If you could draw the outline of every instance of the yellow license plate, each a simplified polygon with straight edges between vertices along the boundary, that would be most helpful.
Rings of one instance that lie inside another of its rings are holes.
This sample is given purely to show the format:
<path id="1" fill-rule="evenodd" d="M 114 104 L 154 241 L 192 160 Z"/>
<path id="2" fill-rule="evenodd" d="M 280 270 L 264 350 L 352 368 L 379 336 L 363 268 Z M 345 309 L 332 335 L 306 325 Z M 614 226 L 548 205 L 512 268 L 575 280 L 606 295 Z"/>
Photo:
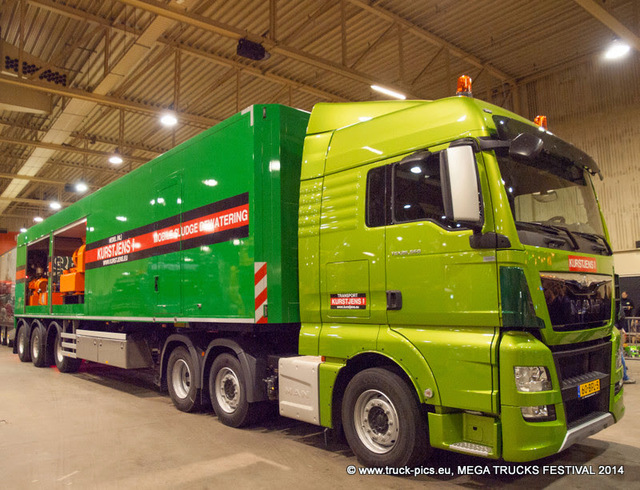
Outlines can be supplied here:
<path id="1" fill-rule="evenodd" d="M 579 385 L 579 397 L 582 398 L 598 392 L 600 389 L 600 380 L 595 380 L 590 382 Z"/>

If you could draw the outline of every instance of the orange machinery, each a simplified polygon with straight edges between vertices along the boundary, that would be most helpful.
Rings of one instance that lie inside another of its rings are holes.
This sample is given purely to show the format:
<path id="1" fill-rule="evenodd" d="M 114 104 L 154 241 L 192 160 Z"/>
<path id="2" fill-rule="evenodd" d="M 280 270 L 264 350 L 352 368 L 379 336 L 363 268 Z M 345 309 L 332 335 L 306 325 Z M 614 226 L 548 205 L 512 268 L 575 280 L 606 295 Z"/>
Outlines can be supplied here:
<path id="1" fill-rule="evenodd" d="M 47 289 L 48 279 L 45 277 L 40 277 L 30 281 L 28 287 L 31 292 L 28 299 L 28 306 L 47 305 Z"/>
<path id="2" fill-rule="evenodd" d="M 63 272 L 60 277 L 60 292 L 69 295 L 83 295 L 85 290 L 85 252 L 86 246 L 84 243 L 74 252 L 72 257 L 75 266 Z"/>

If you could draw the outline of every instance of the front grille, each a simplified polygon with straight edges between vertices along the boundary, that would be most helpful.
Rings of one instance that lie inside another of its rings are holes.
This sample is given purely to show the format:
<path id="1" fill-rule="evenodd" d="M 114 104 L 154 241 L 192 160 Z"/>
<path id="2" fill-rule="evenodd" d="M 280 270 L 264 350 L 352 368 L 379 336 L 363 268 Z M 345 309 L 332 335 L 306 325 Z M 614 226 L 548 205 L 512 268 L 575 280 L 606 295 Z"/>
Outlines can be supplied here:
<path id="1" fill-rule="evenodd" d="M 612 307 L 612 280 L 611 276 L 593 274 L 573 273 L 541 273 L 541 281 L 553 329 L 557 331 L 573 331 L 600 327 L 608 324 L 611 319 Z"/>
<path id="2" fill-rule="evenodd" d="M 599 341 L 576 349 L 556 348 L 553 356 L 559 379 L 568 428 L 578 425 L 581 420 L 597 412 L 609 412 L 609 407 L 611 352 L 611 342 Z M 598 392 L 584 397 L 580 397 L 579 390 L 582 385 L 596 380 L 600 380 L 600 388 Z"/>

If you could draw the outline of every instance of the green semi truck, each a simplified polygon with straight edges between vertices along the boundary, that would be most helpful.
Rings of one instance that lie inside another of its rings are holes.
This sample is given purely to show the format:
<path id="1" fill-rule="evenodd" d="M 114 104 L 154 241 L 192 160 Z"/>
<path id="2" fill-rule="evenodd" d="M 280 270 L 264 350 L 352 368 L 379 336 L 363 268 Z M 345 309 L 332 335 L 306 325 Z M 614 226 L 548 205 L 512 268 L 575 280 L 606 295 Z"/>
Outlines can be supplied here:
<path id="1" fill-rule="evenodd" d="M 418 464 L 434 447 L 518 463 L 554 454 L 619 420 L 624 413 L 620 337 L 613 324 L 616 310 L 612 250 L 590 178 L 601 171 L 589 156 L 539 126 L 501 108 L 469 97 L 458 96 L 435 101 L 396 101 L 317 104 L 311 114 L 280 105 L 254 105 L 45 220 L 18 237 L 15 353 L 38 366 L 55 364 L 61 372 L 76 372 L 82 359 L 130 369 L 153 368 L 179 410 L 193 411 L 210 402 L 221 423 L 236 427 L 248 424 L 277 403 L 281 415 L 343 432 L 359 461 L 368 466 Z"/>

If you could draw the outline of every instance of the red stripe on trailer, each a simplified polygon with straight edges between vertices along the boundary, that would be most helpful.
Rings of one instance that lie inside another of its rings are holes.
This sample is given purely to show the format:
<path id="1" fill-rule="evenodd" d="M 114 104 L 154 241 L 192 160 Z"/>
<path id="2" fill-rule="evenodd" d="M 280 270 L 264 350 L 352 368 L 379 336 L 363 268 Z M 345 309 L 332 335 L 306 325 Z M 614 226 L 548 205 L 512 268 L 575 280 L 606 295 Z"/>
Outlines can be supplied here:
<path id="1" fill-rule="evenodd" d="M 266 277 L 267 269 L 266 263 L 264 263 L 264 264 L 255 274 L 255 285 L 259 285 L 258 284 L 264 277 Z"/>
<path id="2" fill-rule="evenodd" d="M 266 310 L 268 302 L 267 285 L 267 262 L 254 262 L 254 278 L 255 290 L 254 294 L 255 302 L 255 322 L 259 324 L 266 323 L 268 322 L 267 317 L 267 312 Z"/>
<path id="3" fill-rule="evenodd" d="M 266 289 L 259 293 L 259 294 L 255 299 L 255 306 L 256 312 L 260 306 L 264 304 L 267 300 L 267 291 Z"/>

